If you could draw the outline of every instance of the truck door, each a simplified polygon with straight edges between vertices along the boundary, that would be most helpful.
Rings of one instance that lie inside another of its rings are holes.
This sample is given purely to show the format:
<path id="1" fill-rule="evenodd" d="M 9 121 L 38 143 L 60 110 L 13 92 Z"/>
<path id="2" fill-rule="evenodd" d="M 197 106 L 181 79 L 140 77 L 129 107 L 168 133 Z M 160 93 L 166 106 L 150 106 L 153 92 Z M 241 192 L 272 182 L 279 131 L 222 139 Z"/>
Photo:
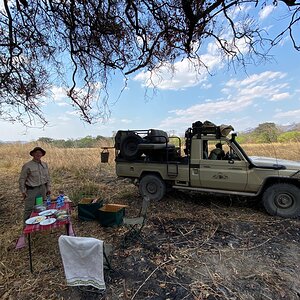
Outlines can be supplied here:
<path id="1" fill-rule="evenodd" d="M 207 188 L 219 190 L 225 190 L 244 191 L 247 184 L 249 168 L 248 170 L 248 162 L 243 159 L 242 155 L 238 153 L 228 145 L 225 141 L 220 144 L 220 140 L 213 140 L 205 141 L 204 139 L 203 143 L 208 142 L 208 158 L 203 157 L 200 161 L 200 186 L 203 188 Z M 219 151 L 222 150 L 223 152 Z"/>
<path id="2" fill-rule="evenodd" d="M 202 145 L 203 147 L 202 142 L 200 139 L 193 138 L 191 142 L 192 147 L 191 145 L 192 150 L 190 158 L 190 186 L 195 187 L 201 187 L 200 176 L 200 162 L 202 158 Z"/>

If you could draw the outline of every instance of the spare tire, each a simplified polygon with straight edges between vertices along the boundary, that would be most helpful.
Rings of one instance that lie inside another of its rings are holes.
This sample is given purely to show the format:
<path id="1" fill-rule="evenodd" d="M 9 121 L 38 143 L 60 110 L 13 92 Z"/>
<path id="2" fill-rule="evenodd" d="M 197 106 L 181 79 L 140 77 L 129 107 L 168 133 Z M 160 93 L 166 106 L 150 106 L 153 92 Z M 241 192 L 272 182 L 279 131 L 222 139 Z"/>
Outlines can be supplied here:
<path id="1" fill-rule="evenodd" d="M 125 137 L 121 140 L 120 153 L 122 157 L 128 160 L 132 160 L 131 161 L 139 158 L 142 154 L 143 153 L 139 150 L 138 149 L 138 145 L 143 141 L 141 137 L 136 134 L 132 134 L 134 135 L 129 135 Z"/>

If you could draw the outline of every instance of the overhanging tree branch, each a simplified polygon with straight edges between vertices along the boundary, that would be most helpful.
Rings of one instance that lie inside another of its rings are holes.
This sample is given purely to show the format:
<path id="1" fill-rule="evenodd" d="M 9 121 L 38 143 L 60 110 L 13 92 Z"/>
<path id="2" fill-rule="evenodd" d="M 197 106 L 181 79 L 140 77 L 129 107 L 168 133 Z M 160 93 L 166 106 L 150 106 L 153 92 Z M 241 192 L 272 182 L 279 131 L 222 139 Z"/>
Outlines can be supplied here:
<path id="1" fill-rule="evenodd" d="M 299 3 L 293 0 L 282 0 L 290 9 L 290 23 L 271 41 L 249 16 L 236 22 L 231 13 L 231 9 L 246 4 L 256 7 L 261 3 L 262 7 L 266 4 L 265 0 L 230 0 L 164 0 L 142 0 L 138 1 L 130 0 L 123 1 L 115 0 L 71 0 L 67 1 L 55 0 L 17 0 L 13 1 L 1 0 L 5 9 L 0 13 L 0 118 L 8 112 L 13 120 L 15 111 L 18 120 L 22 119 L 21 115 L 26 112 L 32 121 L 37 116 L 45 125 L 46 121 L 40 107 L 50 86 L 57 83 L 53 78 L 69 87 L 67 96 L 85 121 L 93 122 L 93 107 L 101 107 L 98 116 L 103 117 L 102 105 L 95 104 L 99 97 L 99 90 L 108 93 L 108 78 L 111 72 L 119 71 L 127 76 L 139 70 L 154 70 L 165 62 L 171 64 L 182 58 L 198 59 L 197 66 L 206 64 L 200 58 L 201 47 L 206 39 L 213 39 L 225 57 L 245 64 L 246 56 L 265 57 L 270 45 L 274 46 L 288 34 L 296 50 L 300 50 L 299 39 L 293 30 L 299 21 Z M 246 54 L 237 41 L 243 41 L 247 46 Z M 102 100 L 106 103 L 107 97 Z"/>

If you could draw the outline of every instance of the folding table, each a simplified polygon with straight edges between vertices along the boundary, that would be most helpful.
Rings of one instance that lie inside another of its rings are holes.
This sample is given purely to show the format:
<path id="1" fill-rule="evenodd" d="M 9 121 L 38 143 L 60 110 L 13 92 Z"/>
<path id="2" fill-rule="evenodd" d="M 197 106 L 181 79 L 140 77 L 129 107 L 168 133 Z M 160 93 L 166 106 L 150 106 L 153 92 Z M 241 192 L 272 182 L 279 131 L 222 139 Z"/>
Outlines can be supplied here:
<path id="1" fill-rule="evenodd" d="M 33 272 L 32 258 L 31 243 L 31 233 L 37 232 L 40 231 L 49 230 L 65 226 L 67 236 L 68 235 L 70 235 L 70 229 L 71 223 L 70 216 L 67 219 L 63 220 L 56 220 L 53 224 L 45 225 L 35 224 L 29 225 L 25 224 L 27 225 L 25 227 L 22 234 L 27 235 L 28 239 L 29 259 L 30 263 L 30 270 L 32 274 Z M 63 206 L 58 209 L 61 210 L 67 210 L 69 215 L 70 211 L 72 202 L 65 202 Z M 52 203 L 49 209 L 57 209 L 55 203 Z M 38 216 L 38 212 L 32 212 L 30 217 L 33 217 Z"/>

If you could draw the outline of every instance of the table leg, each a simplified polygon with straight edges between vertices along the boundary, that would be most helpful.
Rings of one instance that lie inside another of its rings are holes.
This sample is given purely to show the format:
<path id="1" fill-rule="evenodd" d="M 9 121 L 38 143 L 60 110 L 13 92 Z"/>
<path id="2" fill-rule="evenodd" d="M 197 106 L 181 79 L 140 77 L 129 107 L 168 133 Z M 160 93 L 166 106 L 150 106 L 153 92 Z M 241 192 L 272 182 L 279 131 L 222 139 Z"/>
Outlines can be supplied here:
<path id="1" fill-rule="evenodd" d="M 64 226 L 66 226 L 66 233 L 69 237 L 69 232 L 70 224 L 68 223 Z"/>
<path id="2" fill-rule="evenodd" d="M 29 232 L 28 237 L 28 245 L 29 253 L 30 269 L 31 273 L 33 273 L 32 259 L 31 244 L 31 237 Z"/>

